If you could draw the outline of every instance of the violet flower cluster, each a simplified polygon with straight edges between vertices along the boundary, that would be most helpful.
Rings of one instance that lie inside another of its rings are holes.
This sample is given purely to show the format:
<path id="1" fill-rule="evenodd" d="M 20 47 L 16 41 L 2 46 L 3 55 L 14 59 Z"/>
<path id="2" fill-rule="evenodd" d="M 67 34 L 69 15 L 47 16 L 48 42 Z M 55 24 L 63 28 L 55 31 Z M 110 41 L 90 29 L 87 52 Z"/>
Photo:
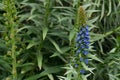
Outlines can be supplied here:
<path id="1" fill-rule="evenodd" d="M 80 53 L 82 55 L 81 57 L 79 57 L 79 60 L 84 62 L 85 64 L 88 64 L 89 63 L 89 60 L 87 59 L 87 56 L 86 56 L 89 53 L 89 50 L 88 49 L 89 49 L 89 44 L 90 44 L 90 35 L 89 35 L 89 27 L 88 26 L 82 27 L 78 33 L 76 37 L 76 48 L 78 49 L 76 50 L 76 55 L 78 57 Z M 80 70 L 80 73 L 83 74 L 85 73 L 85 70 L 83 69 Z M 79 64 L 75 64 L 75 67 L 78 67 L 79 66 Z M 83 57 L 82 56 L 83 56 Z"/>

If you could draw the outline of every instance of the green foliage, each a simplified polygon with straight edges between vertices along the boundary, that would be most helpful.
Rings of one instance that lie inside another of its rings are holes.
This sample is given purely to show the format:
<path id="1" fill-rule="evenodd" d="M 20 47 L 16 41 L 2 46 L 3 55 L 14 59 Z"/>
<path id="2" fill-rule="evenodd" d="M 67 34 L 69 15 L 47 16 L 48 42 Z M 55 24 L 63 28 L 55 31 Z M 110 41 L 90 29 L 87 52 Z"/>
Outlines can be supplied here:
<path id="1" fill-rule="evenodd" d="M 69 61 L 74 58 L 71 53 L 71 49 L 73 52 L 73 47 L 70 46 L 74 43 L 70 43 L 73 40 L 76 33 L 73 29 L 75 28 L 77 19 L 77 11 L 79 6 L 83 6 L 86 12 L 88 19 L 86 23 L 90 26 L 90 34 L 91 38 L 90 55 L 87 56 L 90 58 L 89 68 L 83 64 L 85 68 L 91 71 L 86 75 L 82 75 L 83 80 L 120 80 L 120 43 L 120 19 L 119 21 L 120 15 L 120 0 L 0 0 L 0 57 L 0 80 L 37 80 L 72 80 L 73 72 L 75 77 L 78 75 L 75 70 L 71 65 L 72 63 Z"/>

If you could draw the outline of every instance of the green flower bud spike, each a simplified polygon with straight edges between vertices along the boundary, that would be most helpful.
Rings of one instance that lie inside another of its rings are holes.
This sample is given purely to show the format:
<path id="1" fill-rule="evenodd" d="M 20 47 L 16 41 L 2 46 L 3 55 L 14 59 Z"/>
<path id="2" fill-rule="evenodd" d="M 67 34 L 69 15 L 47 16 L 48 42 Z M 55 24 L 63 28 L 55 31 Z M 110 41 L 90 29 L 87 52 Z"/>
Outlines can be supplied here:
<path id="1" fill-rule="evenodd" d="M 80 26 L 82 26 L 86 25 L 87 18 L 86 15 L 85 11 L 81 5 L 78 9 L 77 16 L 77 28 L 78 30 Z"/>
<path id="2" fill-rule="evenodd" d="M 6 12 L 4 15 L 6 22 L 5 36 L 8 36 L 9 40 L 11 43 L 8 44 L 12 47 L 10 49 L 12 61 L 11 63 L 12 67 L 12 72 L 11 70 L 12 75 L 12 79 L 10 80 L 17 80 L 17 67 L 16 52 L 16 35 L 15 37 L 16 33 L 15 29 L 16 27 L 16 21 L 15 21 L 17 10 L 15 6 L 15 0 L 3 0 L 4 8 L 4 9 Z M 7 40 L 6 43 L 7 45 Z"/>

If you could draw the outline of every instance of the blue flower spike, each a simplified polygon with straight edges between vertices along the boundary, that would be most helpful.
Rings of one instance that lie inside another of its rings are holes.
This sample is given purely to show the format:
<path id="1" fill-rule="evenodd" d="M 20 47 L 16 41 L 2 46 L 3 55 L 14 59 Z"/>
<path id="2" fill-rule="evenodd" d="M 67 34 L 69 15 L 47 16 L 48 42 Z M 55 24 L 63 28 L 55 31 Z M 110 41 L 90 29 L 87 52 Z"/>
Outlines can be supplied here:
<path id="1" fill-rule="evenodd" d="M 89 33 L 89 27 L 87 26 L 83 27 L 82 27 L 78 33 L 76 39 L 76 46 L 77 50 L 76 53 L 81 53 L 78 51 L 82 51 L 83 54 L 86 55 L 90 52 L 88 52 L 90 42 L 89 41 L 90 38 Z"/>
<path id="2" fill-rule="evenodd" d="M 78 61 L 84 62 L 87 66 L 89 64 L 89 60 L 87 58 L 87 54 L 89 54 L 89 50 L 87 49 L 89 49 L 90 41 L 89 42 L 90 38 L 89 31 L 89 27 L 87 26 L 83 26 L 77 34 L 76 39 L 76 48 L 77 50 L 76 51 L 77 57 L 80 57 L 78 59 L 80 60 Z M 84 74 L 85 72 L 84 68 L 83 70 L 82 68 L 80 71 L 81 74 Z M 75 67 L 78 67 L 80 65 L 76 64 L 75 63 Z M 78 56 L 79 54 L 82 56 Z"/>

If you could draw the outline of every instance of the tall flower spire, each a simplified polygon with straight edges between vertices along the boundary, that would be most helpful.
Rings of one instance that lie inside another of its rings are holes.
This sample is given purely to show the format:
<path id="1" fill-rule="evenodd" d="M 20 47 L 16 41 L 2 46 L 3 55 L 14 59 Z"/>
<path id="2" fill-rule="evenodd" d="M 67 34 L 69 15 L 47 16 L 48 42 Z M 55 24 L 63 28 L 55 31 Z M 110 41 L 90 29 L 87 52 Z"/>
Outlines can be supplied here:
<path id="1" fill-rule="evenodd" d="M 74 67 L 75 65 L 75 69 L 76 68 L 78 73 L 85 74 L 85 70 L 81 63 L 83 62 L 84 63 L 87 65 L 89 64 L 89 58 L 88 60 L 87 55 L 89 52 L 89 47 L 90 41 L 89 28 L 86 24 L 86 20 L 87 20 L 85 12 L 82 6 L 80 6 L 78 10 L 77 21 L 77 25 L 76 29 L 77 27 L 77 32 L 75 41 L 76 45 L 75 58 L 76 56 L 75 61 L 76 61 Z"/>

